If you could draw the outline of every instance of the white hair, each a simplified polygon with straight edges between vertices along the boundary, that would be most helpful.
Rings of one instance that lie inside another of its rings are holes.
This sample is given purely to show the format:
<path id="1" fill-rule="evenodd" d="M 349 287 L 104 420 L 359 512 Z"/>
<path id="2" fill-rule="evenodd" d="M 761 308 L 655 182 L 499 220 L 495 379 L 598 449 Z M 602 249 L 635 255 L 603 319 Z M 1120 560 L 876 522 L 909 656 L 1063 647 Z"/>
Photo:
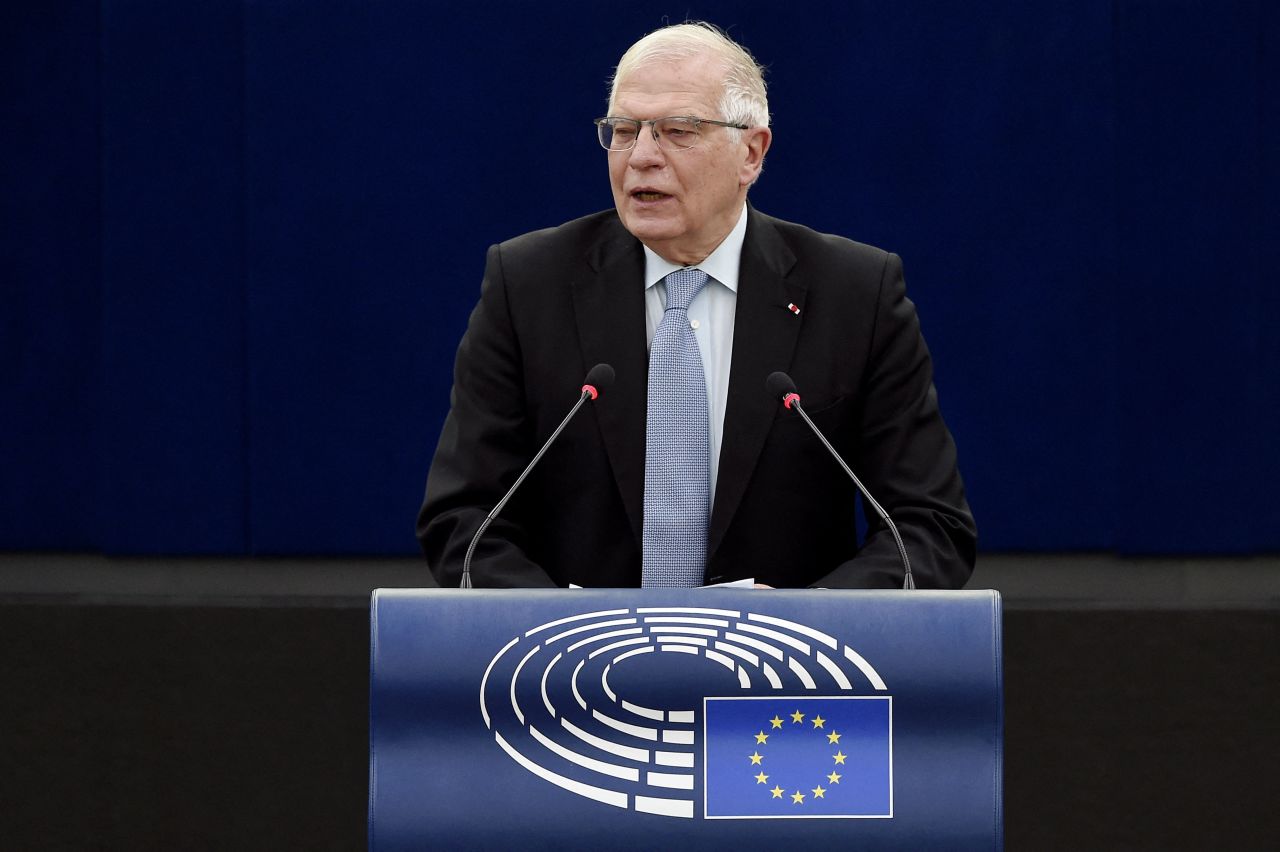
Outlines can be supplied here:
<path id="1" fill-rule="evenodd" d="M 747 49 L 731 39 L 714 25 L 706 22 L 687 22 L 662 28 L 646 35 L 630 47 L 620 59 L 610 84 L 608 110 L 611 115 L 619 83 L 639 67 L 655 61 L 680 61 L 710 54 L 722 61 L 724 71 L 723 86 L 720 98 L 720 116 L 702 116 L 753 127 L 768 127 L 769 113 L 763 70 Z M 731 133 L 740 136 L 740 132 L 735 129 Z"/>

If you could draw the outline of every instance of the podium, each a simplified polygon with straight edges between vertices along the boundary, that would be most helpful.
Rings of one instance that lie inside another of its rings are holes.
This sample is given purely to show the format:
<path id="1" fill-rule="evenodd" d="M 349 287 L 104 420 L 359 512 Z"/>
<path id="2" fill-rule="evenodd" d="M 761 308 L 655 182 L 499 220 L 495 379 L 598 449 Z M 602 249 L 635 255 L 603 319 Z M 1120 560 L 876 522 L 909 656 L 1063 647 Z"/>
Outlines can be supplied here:
<path id="1" fill-rule="evenodd" d="M 527 590 L 376 590 L 372 598 L 369 849 L 769 849 L 821 848 L 990 850 L 1002 848 L 1002 682 L 1000 597 L 994 592 L 695 589 Z"/>

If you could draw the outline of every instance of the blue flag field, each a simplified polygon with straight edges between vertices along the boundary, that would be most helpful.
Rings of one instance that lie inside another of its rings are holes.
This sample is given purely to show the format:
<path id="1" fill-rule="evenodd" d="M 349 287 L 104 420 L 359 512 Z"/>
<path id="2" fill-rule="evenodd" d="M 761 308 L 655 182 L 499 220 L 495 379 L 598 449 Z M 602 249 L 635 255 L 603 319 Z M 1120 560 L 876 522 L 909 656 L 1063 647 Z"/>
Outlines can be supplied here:
<path id="1" fill-rule="evenodd" d="M 892 817 L 891 696 L 844 696 L 840 697 L 705 698 L 705 818 L 887 818 Z"/>

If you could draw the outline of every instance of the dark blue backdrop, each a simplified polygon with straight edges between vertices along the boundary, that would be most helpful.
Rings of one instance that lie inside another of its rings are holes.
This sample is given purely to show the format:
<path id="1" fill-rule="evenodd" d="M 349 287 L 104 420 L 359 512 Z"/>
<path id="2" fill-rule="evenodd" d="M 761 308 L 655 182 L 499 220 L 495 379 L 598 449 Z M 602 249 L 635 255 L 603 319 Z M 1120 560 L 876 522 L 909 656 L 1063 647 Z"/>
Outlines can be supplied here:
<path id="1" fill-rule="evenodd" d="M 1280 551 L 1280 515 L 1268 487 L 1277 479 L 1277 240 L 1280 11 L 1268 2 L 903 2 L 552 3 L 271 0 L 25 2 L 0 11 L 3 299 L 0 317 L 0 549 L 101 549 L 109 553 L 412 554 L 414 514 L 447 400 L 453 351 L 476 296 L 486 244 L 610 205 L 604 158 L 590 133 L 613 62 L 633 39 L 668 20 L 705 17 L 726 27 L 769 66 L 776 142 L 753 200 L 763 210 L 900 252 L 937 364 L 937 381 L 987 550 L 1114 549 L 1125 553 Z"/>

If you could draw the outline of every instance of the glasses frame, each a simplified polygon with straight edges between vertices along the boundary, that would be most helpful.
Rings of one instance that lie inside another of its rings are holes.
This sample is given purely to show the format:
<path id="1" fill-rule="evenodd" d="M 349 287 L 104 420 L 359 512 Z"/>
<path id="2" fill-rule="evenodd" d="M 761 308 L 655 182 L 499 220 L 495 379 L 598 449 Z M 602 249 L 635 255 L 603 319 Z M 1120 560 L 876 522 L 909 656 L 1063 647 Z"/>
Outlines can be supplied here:
<path id="1" fill-rule="evenodd" d="M 680 151 L 693 149 L 701 140 L 687 147 L 665 145 L 656 128 L 657 123 L 673 119 L 678 119 L 691 122 L 695 130 L 699 130 L 700 126 L 704 124 L 742 130 L 750 129 L 750 125 L 708 119 L 687 115 L 675 115 L 646 120 L 641 120 L 618 116 L 607 116 L 595 119 L 593 123 L 597 126 L 597 140 L 606 151 L 619 152 L 633 150 L 645 125 L 650 126 L 655 142 L 664 150 Z M 605 145 L 599 134 L 601 129 L 606 122 L 627 122 L 636 126 L 636 133 L 631 145 L 624 148 L 613 147 Z"/>

